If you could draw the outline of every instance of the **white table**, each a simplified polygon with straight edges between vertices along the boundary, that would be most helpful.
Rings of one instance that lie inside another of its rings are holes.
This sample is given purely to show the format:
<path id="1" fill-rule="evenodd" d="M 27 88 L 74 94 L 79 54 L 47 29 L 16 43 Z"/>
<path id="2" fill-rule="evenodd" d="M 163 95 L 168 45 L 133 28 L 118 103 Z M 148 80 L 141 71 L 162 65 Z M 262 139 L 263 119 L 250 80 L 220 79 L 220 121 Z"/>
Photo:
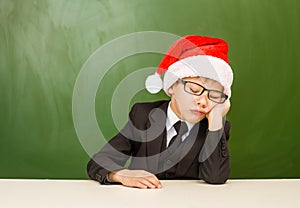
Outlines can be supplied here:
<path id="1" fill-rule="evenodd" d="M 234 207 L 243 208 L 255 208 L 259 207 L 282 208 L 300 208 L 300 179 L 256 180 L 230 180 L 224 185 L 210 185 L 200 181 L 188 181 L 184 180 L 166 181 L 162 181 L 163 188 L 154 190 L 148 189 L 145 190 L 133 188 L 129 188 L 118 185 L 101 185 L 95 181 L 85 180 L 31 180 L 9 179 L 0 179 L 0 208 L 22 208 L 26 207 L 31 208 L 52 208 L 56 207 L 71 208 L 84 207 L 88 208 L 103 207 L 122 207 L 139 208 L 178 207 L 187 208 L 191 207 L 218 208 Z"/>

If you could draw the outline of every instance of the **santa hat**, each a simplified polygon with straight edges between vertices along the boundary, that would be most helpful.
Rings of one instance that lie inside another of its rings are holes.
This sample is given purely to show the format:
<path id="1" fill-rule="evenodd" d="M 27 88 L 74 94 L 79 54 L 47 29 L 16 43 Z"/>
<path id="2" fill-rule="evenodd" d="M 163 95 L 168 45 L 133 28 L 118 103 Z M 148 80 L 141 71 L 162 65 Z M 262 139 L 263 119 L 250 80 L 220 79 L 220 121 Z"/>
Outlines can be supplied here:
<path id="1" fill-rule="evenodd" d="M 231 95 L 231 87 L 233 79 L 233 73 L 229 64 L 227 52 L 228 52 L 228 44 L 223 39 L 195 35 L 193 36 L 186 36 L 181 38 L 171 46 L 163 58 L 154 75 L 149 75 L 145 83 L 147 90 L 151 93 L 157 93 L 163 88 L 168 96 L 168 88 L 172 86 L 179 78 L 199 76 L 212 79 L 219 82 L 224 88 L 224 93 L 230 97 Z M 164 73 L 164 78 L 163 83 L 160 77 Z"/>

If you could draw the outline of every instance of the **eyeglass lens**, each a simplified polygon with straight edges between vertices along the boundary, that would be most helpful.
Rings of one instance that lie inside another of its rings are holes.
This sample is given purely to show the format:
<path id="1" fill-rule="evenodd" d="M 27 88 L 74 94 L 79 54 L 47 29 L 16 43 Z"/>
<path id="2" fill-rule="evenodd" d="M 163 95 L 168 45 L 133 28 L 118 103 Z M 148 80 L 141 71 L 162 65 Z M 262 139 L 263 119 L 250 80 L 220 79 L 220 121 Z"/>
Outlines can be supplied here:
<path id="1" fill-rule="evenodd" d="M 222 103 L 225 102 L 226 98 L 224 97 L 222 92 L 214 90 L 209 90 L 204 88 L 204 87 L 196 83 L 186 81 L 182 82 L 184 83 L 185 91 L 191 94 L 196 95 L 200 95 L 206 90 L 208 91 L 208 98 L 213 101 L 218 103 Z"/>

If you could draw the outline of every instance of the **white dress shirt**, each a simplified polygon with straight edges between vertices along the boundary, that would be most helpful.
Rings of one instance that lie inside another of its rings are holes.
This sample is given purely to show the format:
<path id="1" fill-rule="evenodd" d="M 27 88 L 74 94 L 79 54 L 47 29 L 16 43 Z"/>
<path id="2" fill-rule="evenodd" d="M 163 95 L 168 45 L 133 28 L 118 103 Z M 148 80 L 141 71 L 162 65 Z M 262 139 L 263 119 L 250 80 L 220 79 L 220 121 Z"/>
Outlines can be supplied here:
<path id="1" fill-rule="evenodd" d="M 170 101 L 168 106 L 167 113 L 166 125 L 167 137 L 167 148 L 169 145 L 171 139 L 173 139 L 171 138 L 177 134 L 177 133 L 174 127 L 173 126 L 177 121 L 181 121 L 180 120 L 174 112 L 171 108 L 170 104 L 172 103 Z M 182 137 L 182 141 L 184 141 L 187 137 L 189 135 L 190 131 L 194 125 L 195 124 L 190 123 L 186 121 L 181 120 L 187 124 L 188 130 Z"/>

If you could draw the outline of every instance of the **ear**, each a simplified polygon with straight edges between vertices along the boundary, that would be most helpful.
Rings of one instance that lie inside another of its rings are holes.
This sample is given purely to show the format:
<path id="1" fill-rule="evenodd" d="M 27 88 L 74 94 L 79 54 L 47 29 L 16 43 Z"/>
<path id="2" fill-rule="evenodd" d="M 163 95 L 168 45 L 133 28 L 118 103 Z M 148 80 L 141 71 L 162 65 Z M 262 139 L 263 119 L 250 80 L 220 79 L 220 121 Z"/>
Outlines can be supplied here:
<path id="1" fill-rule="evenodd" d="M 175 85 L 172 85 L 172 86 L 167 89 L 169 90 L 167 90 L 169 95 L 172 96 L 174 93 L 173 86 Z"/>

